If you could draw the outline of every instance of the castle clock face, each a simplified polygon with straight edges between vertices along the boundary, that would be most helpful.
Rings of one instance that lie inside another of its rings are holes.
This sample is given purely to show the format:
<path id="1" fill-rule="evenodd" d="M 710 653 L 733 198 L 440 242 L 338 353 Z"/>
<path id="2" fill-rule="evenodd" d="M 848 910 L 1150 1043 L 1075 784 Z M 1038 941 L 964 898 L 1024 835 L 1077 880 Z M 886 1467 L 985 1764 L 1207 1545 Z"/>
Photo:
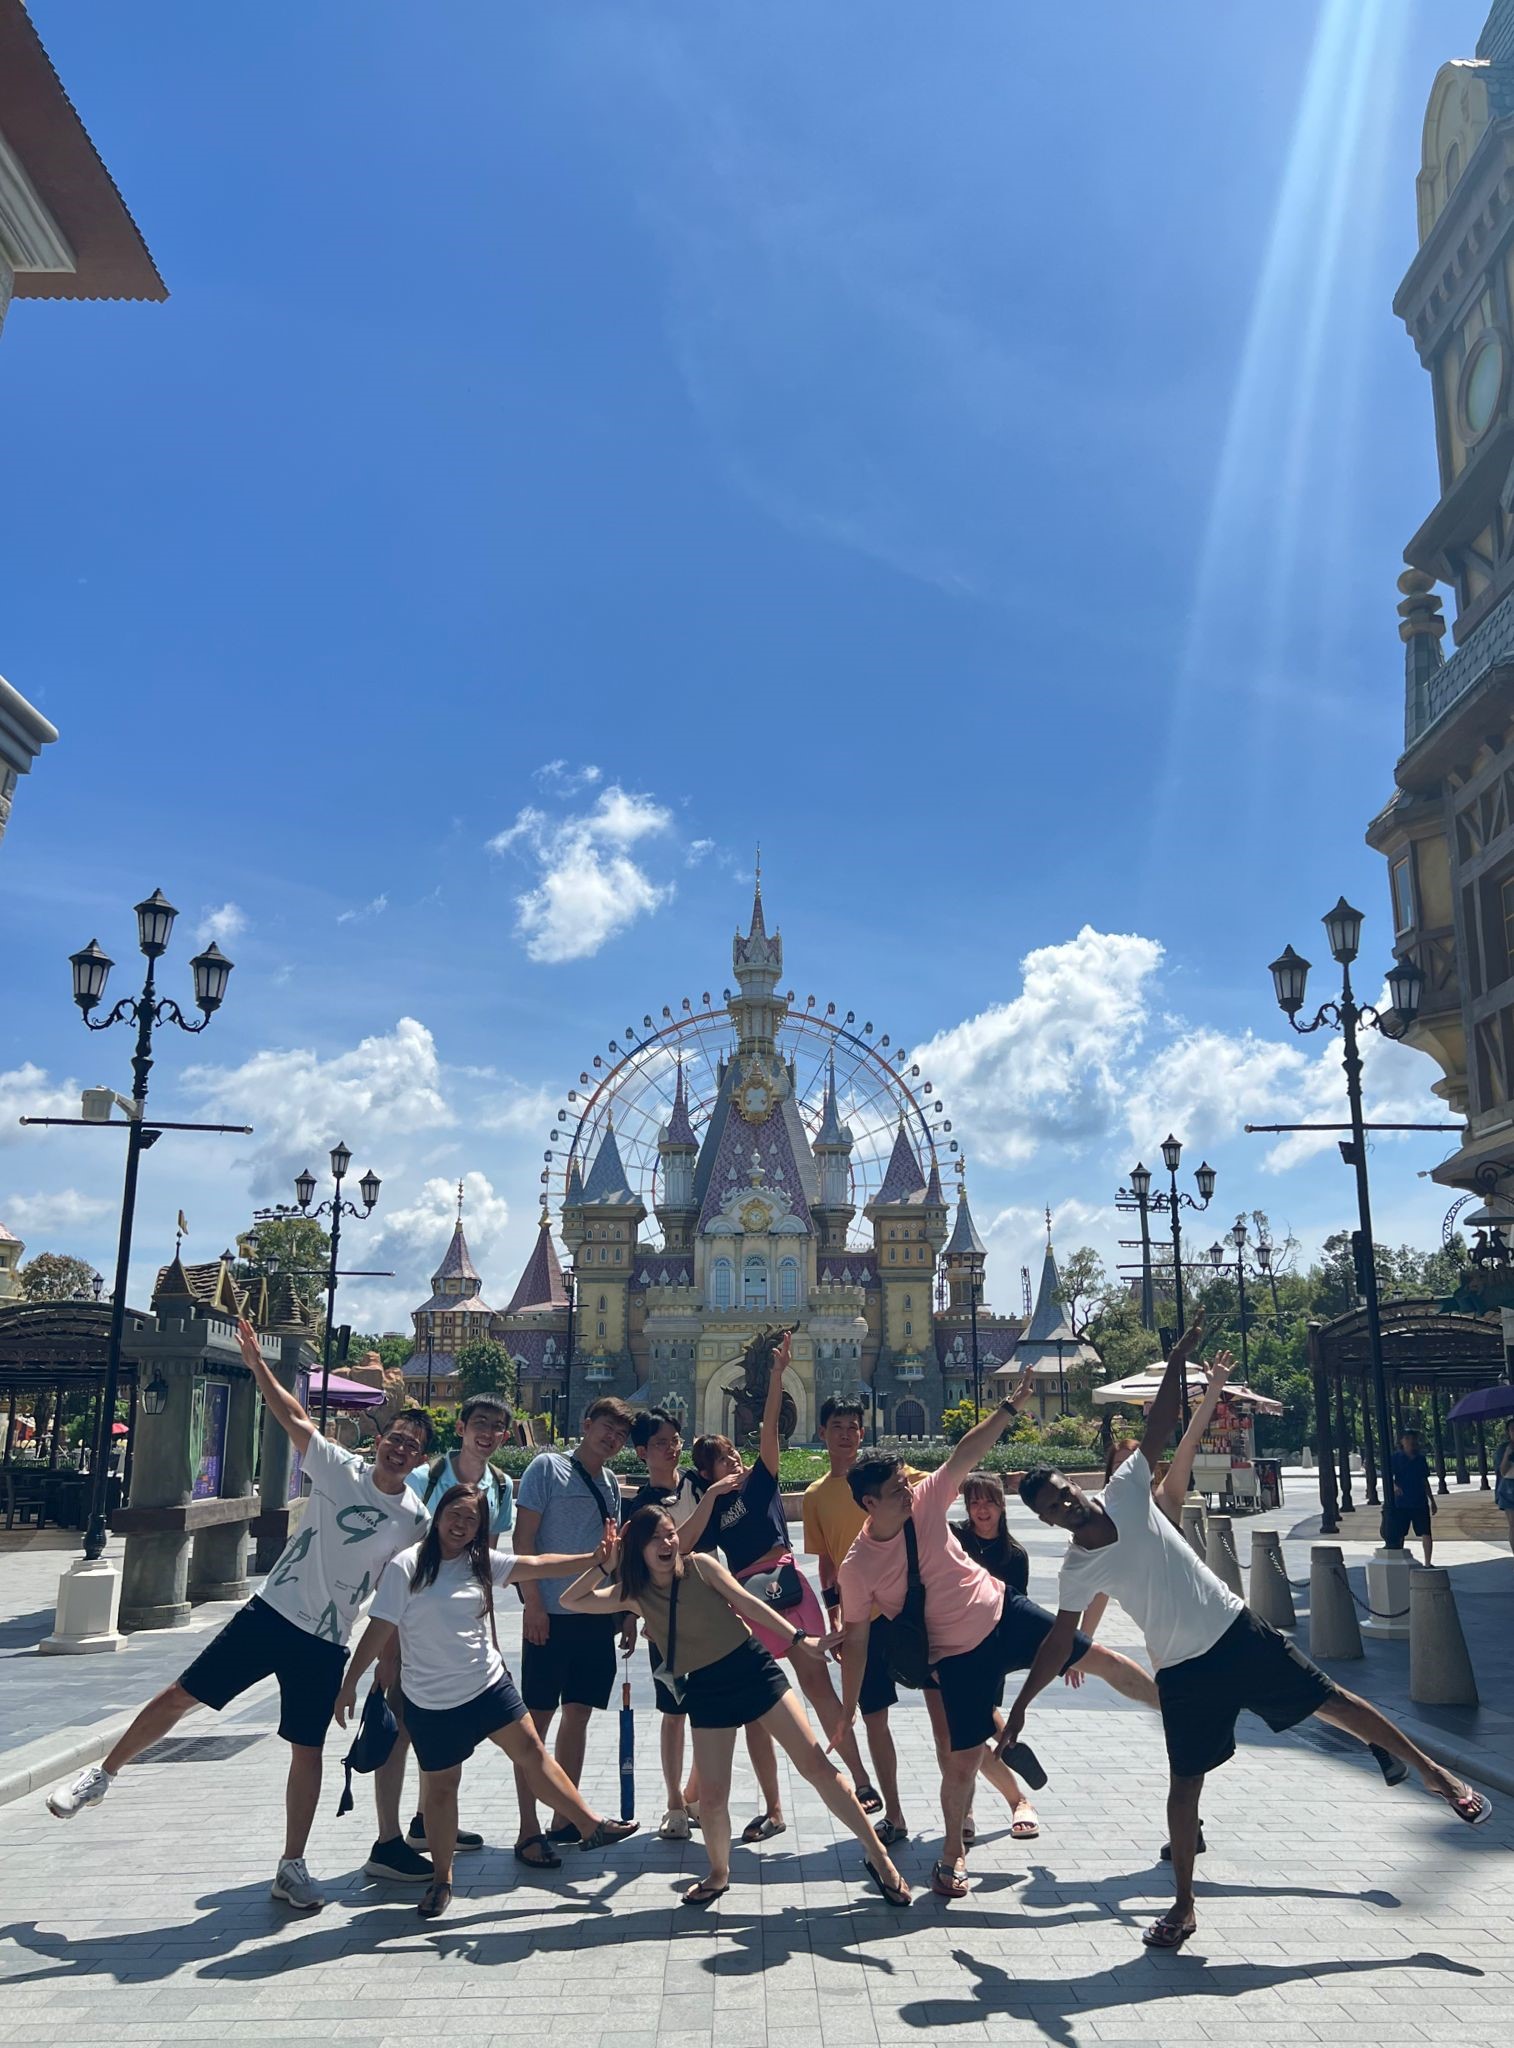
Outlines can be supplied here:
<path id="1" fill-rule="evenodd" d="M 1461 410 L 1469 438 L 1478 439 L 1486 432 L 1497 412 L 1504 384 L 1506 361 L 1503 341 L 1496 331 L 1489 331 L 1481 339 L 1481 345 L 1475 347 L 1464 369 L 1461 394 Z"/>

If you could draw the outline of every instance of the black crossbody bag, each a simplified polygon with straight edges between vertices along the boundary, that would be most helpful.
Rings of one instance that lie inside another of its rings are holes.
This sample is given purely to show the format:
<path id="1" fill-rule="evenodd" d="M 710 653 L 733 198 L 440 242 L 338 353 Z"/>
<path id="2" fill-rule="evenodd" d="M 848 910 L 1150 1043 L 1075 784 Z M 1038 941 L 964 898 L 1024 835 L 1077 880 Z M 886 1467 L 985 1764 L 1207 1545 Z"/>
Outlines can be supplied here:
<path id="1" fill-rule="evenodd" d="M 672 1667 L 676 1654 L 677 1606 L 680 1574 L 675 1573 L 669 1596 L 669 1620 L 667 1653 L 657 1677 L 677 1707 L 682 1707 L 684 1703 L 685 1678 L 673 1675 Z"/>
<path id="2" fill-rule="evenodd" d="M 907 1585 L 905 1597 L 899 1613 L 890 1623 L 888 1657 L 890 1674 L 895 1682 L 911 1689 L 924 1689 L 930 1675 L 931 1665 L 925 1610 L 925 1589 L 920 1575 L 918 1545 L 912 1521 L 906 1521 L 903 1530 L 907 1556 Z"/>

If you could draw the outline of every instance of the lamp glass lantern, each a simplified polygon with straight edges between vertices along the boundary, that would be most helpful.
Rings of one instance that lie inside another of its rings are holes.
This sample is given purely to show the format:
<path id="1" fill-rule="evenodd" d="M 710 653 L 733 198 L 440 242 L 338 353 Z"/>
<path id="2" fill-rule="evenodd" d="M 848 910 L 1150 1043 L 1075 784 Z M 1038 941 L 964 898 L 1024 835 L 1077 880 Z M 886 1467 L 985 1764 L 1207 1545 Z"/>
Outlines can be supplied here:
<path id="1" fill-rule="evenodd" d="M 307 1169 L 296 1178 L 294 1185 L 298 1203 L 302 1210 L 310 1207 L 316 1191 L 316 1183 L 314 1175 Z"/>
<path id="2" fill-rule="evenodd" d="M 1334 907 L 1322 919 L 1331 953 L 1338 964 L 1348 966 L 1357 957 L 1364 916 L 1341 896 Z"/>
<path id="3" fill-rule="evenodd" d="M 333 1176 L 338 1182 L 344 1178 L 350 1166 L 352 1155 L 350 1149 L 340 1142 L 330 1150 L 330 1165 Z"/>
<path id="4" fill-rule="evenodd" d="M 1137 1201 L 1145 1201 L 1149 1195 L 1152 1177 L 1150 1170 L 1145 1167 L 1143 1163 L 1138 1162 L 1135 1168 L 1131 1169 L 1129 1177 L 1132 1192 Z"/>
<path id="5" fill-rule="evenodd" d="M 1238 1217 L 1229 1235 L 1231 1242 L 1239 1253 L 1243 1251 L 1247 1243 L 1247 1230 L 1244 1220 Z"/>
<path id="6" fill-rule="evenodd" d="M 114 963 L 100 948 L 97 940 L 92 940 L 86 948 L 70 956 L 73 980 L 73 998 L 85 1014 L 98 1003 L 103 995 L 109 973 Z"/>
<path id="7" fill-rule="evenodd" d="M 1280 1008 L 1292 1019 L 1304 1003 L 1307 978 L 1311 963 L 1297 953 L 1289 944 L 1279 957 L 1270 964 L 1269 971 L 1273 978 L 1276 999 Z"/>
<path id="8" fill-rule="evenodd" d="M 1170 1134 L 1162 1143 L 1161 1149 L 1164 1165 L 1170 1174 L 1176 1174 L 1181 1158 L 1182 1143 Z"/>
<path id="9" fill-rule="evenodd" d="M 371 1210 L 377 1205 L 381 1186 L 380 1178 L 371 1169 L 360 1179 L 359 1186 L 362 1199 L 366 1207 Z"/>
<path id="10" fill-rule="evenodd" d="M 152 896 L 134 907 L 138 923 L 140 950 L 151 959 L 155 959 L 166 951 L 177 913 L 159 888 Z"/>
<path id="11" fill-rule="evenodd" d="M 1213 1266 L 1217 1270 L 1222 1266 L 1224 1255 L 1223 1247 L 1218 1241 L 1209 1248 L 1208 1255 Z"/>
<path id="12" fill-rule="evenodd" d="M 1406 1024 L 1412 1023 L 1419 1012 L 1424 977 L 1413 960 L 1398 958 L 1386 977 L 1391 1005 Z"/>
<path id="13" fill-rule="evenodd" d="M 1214 1194 L 1216 1179 L 1216 1171 L 1206 1162 L 1201 1163 L 1194 1175 L 1202 1202 L 1207 1204 Z"/>
<path id="14" fill-rule="evenodd" d="M 224 998 L 228 978 L 234 964 L 213 943 L 191 960 L 196 1004 L 207 1017 L 219 1007 Z"/>
<path id="15" fill-rule="evenodd" d="M 160 1371 L 155 1371 L 152 1378 L 141 1390 L 141 1404 L 145 1413 L 154 1416 L 161 1414 L 167 1406 L 168 1386 Z"/>

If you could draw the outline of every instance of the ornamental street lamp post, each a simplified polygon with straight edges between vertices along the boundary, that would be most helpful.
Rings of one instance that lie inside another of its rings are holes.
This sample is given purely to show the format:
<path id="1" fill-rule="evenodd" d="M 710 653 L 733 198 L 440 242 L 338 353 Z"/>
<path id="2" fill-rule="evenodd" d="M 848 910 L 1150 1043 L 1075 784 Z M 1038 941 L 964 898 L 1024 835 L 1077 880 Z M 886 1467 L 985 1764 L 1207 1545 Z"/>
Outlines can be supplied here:
<path id="1" fill-rule="evenodd" d="M 1237 1274 L 1238 1290 L 1238 1312 L 1242 1362 L 1242 1379 L 1244 1383 L 1249 1377 L 1249 1360 L 1245 1282 L 1246 1277 L 1245 1254 L 1249 1242 L 1244 1217 L 1237 1217 L 1236 1222 L 1227 1236 L 1236 1253 L 1233 1263 Z M 1217 1242 L 1210 1248 L 1209 1257 L 1216 1272 L 1224 1270 L 1231 1262 L 1226 1260 L 1224 1244 Z"/>
<path id="2" fill-rule="evenodd" d="M 1214 1194 L 1216 1173 L 1205 1161 L 1195 1171 L 1198 1199 L 1178 1189 L 1177 1174 L 1182 1152 L 1182 1143 L 1170 1134 L 1161 1147 L 1163 1162 L 1170 1175 L 1170 1191 L 1151 1193 L 1151 1172 L 1140 1163 L 1130 1172 L 1130 1189 L 1121 1189 L 1118 1199 L 1136 1204 L 1141 1212 L 1143 1250 L 1147 1243 L 1147 1209 L 1170 1213 L 1171 1225 L 1176 1334 L 1180 1338 L 1186 1328 L 1181 1227 L 1181 1212 L 1185 1207 L 1199 1214 L 1206 1210 Z M 1191 1416 L 1186 1368 L 1182 1376 L 1182 1424 L 1185 1431 Z M 1150 1261 L 1146 1252 L 1143 1273 L 1143 1323 L 1149 1286 Z"/>
<path id="3" fill-rule="evenodd" d="M 330 1165 L 334 1183 L 334 1196 L 313 1207 L 317 1182 L 308 1169 L 296 1178 L 295 1189 L 300 1216 L 313 1220 L 328 1215 L 331 1220 L 329 1261 L 325 1281 L 327 1301 L 323 1341 L 319 1427 L 323 1436 L 327 1429 L 330 1368 L 334 1333 L 334 1303 L 337 1286 L 341 1222 L 345 1215 L 361 1221 L 371 1215 L 377 1203 L 382 1182 L 371 1169 L 359 1180 L 362 1207 L 344 1198 L 341 1188 L 353 1158 L 350 1149 L 340 1142 L 330 1152 Z"/>
<path id="4" fill-rule="evenodd" d="M 983 1279 L 983 1257 L 979 1254 L 969 1254 L 971 1367 L 973 1377 L 975 1422 L 982 1419 L 982 1384 L 977 1317 L 978 1305 Z"/>
<path id="5" fill-rule="evenodd" d="M 213 943 L 191 960 L 195 1001 L 202 1014 L 196 1023 L 187 1019 L 175 1000 L 156 994 L 156 962 L 166 952 L 177 912 L 158 889 L 152 896 L 135 906 L 140 949 L 148 962 L 141 994 L 121 999 L 102 1020 L 90 1015 L 102 998 L 113 963 L 95 941 L 71 958 L 74 999 L 90 1031 L 102 1031 L 124 1021 L 136 1025 L 132 1097 L 128 1106 L 127 1147 L 100 1430 L 105 1445 L 115 1416 L 140 1159 L 160 1133 L 144 1126 L 148 1080 L 154 1063 L 153 1032 L 169 1020 L 191 1035 L 202 1031 L 222 1002 L 232 965 Z M 84 1546 L 84 1558 L 92 1563 L 104 1553 L 107 1536 L 107 1492 L 109 1460 L 98 1439 L 92 1452 L 90 1498 Z"/>
<path id="6" fill-rule="evenodd" d="M 1270 966 L 1276 998 L 1294 1031 L 1304 1036 L 1326 1027 L 1341 1031 L 1351 1131 L 1350 1143 L 1341 1142 L 1342 1156 L 1354 1168 L 1358 1209 L 1357 1278 L 1366 1313 L 1373 1398 L 1378 1439 L 1386 1463 L 1392 1441 L 1385 1373 L 1381 1316 L 1374 1253 L 1361 1080 L 1362 1065 L 1358 1034 L 1363 1026 L 1375 1029 L 1388 1039 L 1403 1039 L 1418 1013 L 1423 977 L 1413 962 L 1398 958 L 1386 977 L 1391 1008 L 1387 1013 L 1355 999 L 1349 969 L 1358 954 L 1363 917 L 1342 896 L 1323 920 L 1331 953 L 1343 973 L 1340 998 L 1323 1004 L 1309 1024 L 1298 1023 L 1310 965 L 1289 946 Z M 1392 1511 L 1392 1489 L 1384 1484 L 1382 1527 L 1384 1548 L 1402 1549 L 1403 1539 Z"/>

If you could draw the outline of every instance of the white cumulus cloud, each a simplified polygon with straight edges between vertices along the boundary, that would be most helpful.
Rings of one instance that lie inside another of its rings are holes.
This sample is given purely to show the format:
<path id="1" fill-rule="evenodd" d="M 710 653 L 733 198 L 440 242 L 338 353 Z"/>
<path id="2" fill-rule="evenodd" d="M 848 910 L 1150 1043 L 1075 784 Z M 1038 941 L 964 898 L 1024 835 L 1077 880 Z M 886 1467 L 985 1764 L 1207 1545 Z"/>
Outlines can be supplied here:
<path id="1" fill-rule="evenodd" d="M 249 921 L 243 909 L 232 900 L 219 906 L 207 908 L 196 927 L 196 940 L 202 947 L 212 942 L 223 946 L 232 942 L 247 929 Z"/>
<path id="2" fill-rule="evenodd" d="M 602 770 L 595 764 L 585 764 L 575 770 L 564 759 L 558 758 L 543 764 L 533 772 L 533 779 L 541 787 L 560 795 L 573 795 L 597 784 L 602 778 Z"/>
<path id="3" fill-rule="evenodd" d="M 600 792 L 590 811 L 557 818 L 532 805 L 521 809 L 513 824 L 488 841 L 489 849 L 500 856 L 513 851 L 535 863 L 536 881 L 516 897 L 517 927 L 529 958 L 548 965 L 592 957 L 602 946 L 641 916 L 654 911 L 673 898 L 673 885 L 655 882 L 631 854 L 641 841 L 667 833 L 673 820 L 670 811 L 651 797 L 613 785 Z"/>
<path id="4" fill-rule="evenodd" d="M 105 1198 L 88 1195 L 72 1187 L 29 1195 L 5 1195 L 3 1202 L 3 1220 L 19 1235 L 25 1237 L 36 1233 L 70 1231 L 95 1222 L 112 1212 L 112 1203 Z"/>
<path id="5" fill-rule="evenodd" d="M 0 1147 L 17 1143 L 28 1137 L 36 1138 L 45 1134 L 25 1130 L 19 1125 L 22 1116 L 78 1116 L 80 1112 L 80 1088 L 73 1080 L 53 1082 L 45 1069 L 30 1061 L 0 1073 Z"/>

